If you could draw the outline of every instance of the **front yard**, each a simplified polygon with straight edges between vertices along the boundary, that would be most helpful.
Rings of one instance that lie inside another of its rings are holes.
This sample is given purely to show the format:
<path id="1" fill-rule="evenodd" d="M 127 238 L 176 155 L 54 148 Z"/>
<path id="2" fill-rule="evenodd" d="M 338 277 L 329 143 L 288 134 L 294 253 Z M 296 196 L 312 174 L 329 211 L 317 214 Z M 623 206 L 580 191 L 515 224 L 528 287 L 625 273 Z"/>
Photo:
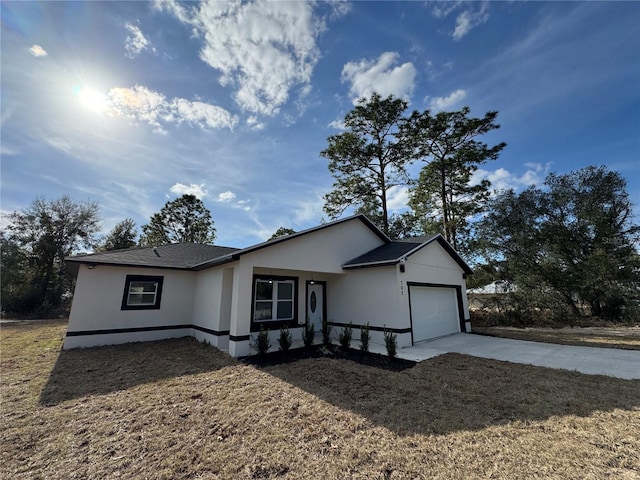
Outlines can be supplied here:
<path id="1" fill-rule="evenodd" d="M 640 477 L 640 382 L 568 372 L 449 354 L 397 371 L 361 364 L 353 360 L 319 356 L 263 365 L 237 361 L 191 338 L 60 352 L 66 322 L 3 324 L 1 334 L 2 440 L 0 450 L 0 477 L 16 479 L 82 478 L 199 479 L 506 479 L 523 478 L 628 479 Z"/>

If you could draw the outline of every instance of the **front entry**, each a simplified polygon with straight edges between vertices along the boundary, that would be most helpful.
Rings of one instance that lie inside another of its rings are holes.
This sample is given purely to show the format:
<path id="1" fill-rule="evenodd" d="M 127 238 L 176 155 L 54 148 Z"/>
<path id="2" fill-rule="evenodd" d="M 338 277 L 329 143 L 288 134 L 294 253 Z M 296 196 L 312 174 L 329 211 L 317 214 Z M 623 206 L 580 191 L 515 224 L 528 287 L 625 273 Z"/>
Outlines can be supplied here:
<path id="1" fill-rule="evenodd" d="M 307 320 L 314 325 L 314 331 L 317 333 L 322 331 L 322 323 L 325 319 L 325 282 L 309 281 L 307 284 Z"/>

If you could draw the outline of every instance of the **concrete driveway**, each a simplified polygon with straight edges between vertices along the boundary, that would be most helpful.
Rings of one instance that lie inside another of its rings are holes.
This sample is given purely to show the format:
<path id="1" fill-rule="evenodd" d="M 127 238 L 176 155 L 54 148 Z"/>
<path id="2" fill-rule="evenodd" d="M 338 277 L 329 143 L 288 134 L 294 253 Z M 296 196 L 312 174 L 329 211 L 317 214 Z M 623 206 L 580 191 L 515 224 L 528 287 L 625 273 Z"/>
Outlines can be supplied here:
<path id="1" fill-rule="evenodd" d="M 564 369 L 589 374 L 598 374 L 627 379 L 640 379 L 640 351 L 605 348 L 559 345 L 460 333 L 438 339 L 422 342 L 414 346 L 398 349 L 398 357 L 415 361 L 422 361 L 446 353 L 454 352 L 479 357 L 559 369 Z"/>

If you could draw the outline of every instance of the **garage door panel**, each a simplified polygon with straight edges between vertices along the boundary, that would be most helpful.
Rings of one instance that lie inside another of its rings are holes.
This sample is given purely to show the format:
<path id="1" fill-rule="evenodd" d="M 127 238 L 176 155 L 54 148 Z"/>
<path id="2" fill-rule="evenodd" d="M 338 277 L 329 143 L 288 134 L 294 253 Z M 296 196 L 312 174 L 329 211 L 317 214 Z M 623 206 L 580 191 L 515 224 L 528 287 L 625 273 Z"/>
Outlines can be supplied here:
<path id="1" fill-rule="evenodd" d="M 414 342 L 456 333 L 460 331 L 457 293 L 455 288 L 449 287 L 435 287 L 411 286 L 411 312 Z"/>

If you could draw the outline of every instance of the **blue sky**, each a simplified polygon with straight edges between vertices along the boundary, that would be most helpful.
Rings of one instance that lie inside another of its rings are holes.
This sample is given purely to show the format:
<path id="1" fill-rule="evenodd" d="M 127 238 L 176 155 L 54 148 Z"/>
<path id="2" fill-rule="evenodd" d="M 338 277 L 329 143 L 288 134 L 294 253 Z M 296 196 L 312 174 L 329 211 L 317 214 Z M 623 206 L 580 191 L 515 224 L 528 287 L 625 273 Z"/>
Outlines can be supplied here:
<path id="1" fill-rule="evenodd" d="M 590 165 L 605 165 L 625 176 L 638 219 L 640 191 L 640 2 L 425 2 L 265 2 L 157 3 L 135 2 L 2 2 L 1 55 L 1 213 L 24 209 L 38 195 L 52 200 L 65 193 L 77 201 L 94 200 L 100 204 L 104 234 L 123 218 L 132 217 L 140 227 L 169 200 L 190 192 L 200 197 L 213 215 L 220 245 L 244 247 L 266 239 L 280 226 L 301 230 L 324 220 L 322 196 L 332 188 L 326 160 L 319 154 L 357 98 L 375 91 L 408 99 L 411 110 L 452 110 L 468 105 L 475 117 L 496 109 L 501 127 L 485 140 L 508 143 L 500 158 L 485 165 L 479 173 L 496 187 L 521 189 L 541 182 L 549 171 L 563 173 Z M 406 201 L 406 191 L 392 191 L 391 207 L 402 211 Z"/>

